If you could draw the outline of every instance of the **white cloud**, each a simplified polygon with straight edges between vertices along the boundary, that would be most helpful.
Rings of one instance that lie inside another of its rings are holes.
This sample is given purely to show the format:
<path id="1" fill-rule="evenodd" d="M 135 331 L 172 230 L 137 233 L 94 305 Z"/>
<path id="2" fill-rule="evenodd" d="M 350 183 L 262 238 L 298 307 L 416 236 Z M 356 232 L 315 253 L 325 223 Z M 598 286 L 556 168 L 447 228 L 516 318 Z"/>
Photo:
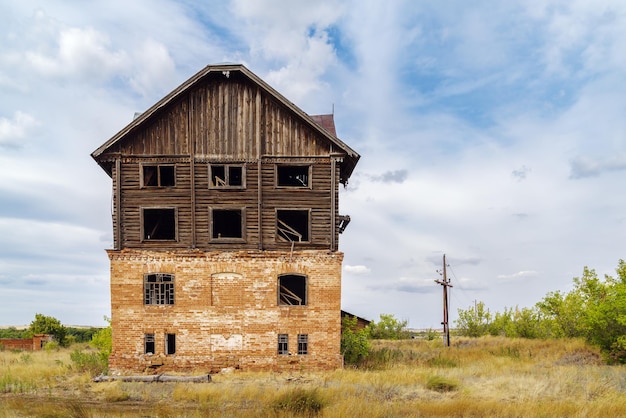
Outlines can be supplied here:
<path id="1" fill-rule="evenodd" d="M 535 271 L 521 271 L 511 274 L 502 275 L 498 275 L 497 278 L 501 280 L 513 280 L 530 278 L 535 277 L 539 274 Z"/>
<path id="2" fill-rule="evenodd" d="M 18 146 L 21 142 L 38 124 L 37 120 L 30 114 L 20 111 L 16 111 L 12 118 L 0 117 L 0 146 Z"/>
<path id="3" fill-rule="evenodd" d="M 364 265 L 344 265 L 344 271 L 350 273 L 357 275 L 366 274 L 370 273 L 371 269 Z"/>

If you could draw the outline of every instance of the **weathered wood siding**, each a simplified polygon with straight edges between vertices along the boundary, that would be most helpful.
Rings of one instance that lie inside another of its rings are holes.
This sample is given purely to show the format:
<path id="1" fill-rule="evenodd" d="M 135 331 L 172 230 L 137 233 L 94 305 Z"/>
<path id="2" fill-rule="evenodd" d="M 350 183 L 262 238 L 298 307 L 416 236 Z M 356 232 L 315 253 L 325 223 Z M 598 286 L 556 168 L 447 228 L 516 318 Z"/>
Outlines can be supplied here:
<path id="1" fill-rule="evenodd" d="M 113 147 L 122 155 L 194 155 L 198 158 L 206 158 L 219 160 L 252 161 L 262 155 L 279 156 L 324 156 L 332 152 L 332 145 L 313 130 L 295 117 L 291 111 L 275 101 L 272 97 L 262 94 L 260 88 L 245 82 L 231 79 L 224 83 L 222 79 L 216 80 L 212 77 L 205 83 L 199 85 L 186 96 L 180 99 L 161 111 L 158 116 L 143 124 L 141 131 L 132 133 Z"/>
<path id="2" fill-rule="evenodd" d="M 115 181 L 117 174 L 114 168 L 114 192 L 119 190 L 119 199 L 114 198 L 113 223 L 116 249 L 130 248 L 178 249 L 195 247 L 205 250 L 290 249 L 291 243 L 278 240 L 276 234 L 276 209 L 310 209 L 310 238 L 308 242 L 295 244 L 298 248 L 337 249 L 337 228 L 330 224 L 338 213 L 339 165 L 333 176 L 330 155 L 333 150 L 330 143 L 255 85 L 233 78 L 211 78 L 143 124 L 141 131 L 133 132 L 113 147 L 111 156 L 119 152 L 120 163 L 119 184 Z M 245 208 L 244 240 L 238 243 L 211 241 L 210 208 Z M 142 241 L 141 208 L 176 208 L 176 241 Z M 244 163 L 246 187 L 242 189 L 217 189 L 209 187 L 209 163 Z M 310 188 L 276 188 L 276 164 L 308 164 L 312 166 Z M 175 164 L 176 182 L 175 187 L 141 188 L 141 164 Z M 262 188 L 259 192 L 259 175 Z"/>

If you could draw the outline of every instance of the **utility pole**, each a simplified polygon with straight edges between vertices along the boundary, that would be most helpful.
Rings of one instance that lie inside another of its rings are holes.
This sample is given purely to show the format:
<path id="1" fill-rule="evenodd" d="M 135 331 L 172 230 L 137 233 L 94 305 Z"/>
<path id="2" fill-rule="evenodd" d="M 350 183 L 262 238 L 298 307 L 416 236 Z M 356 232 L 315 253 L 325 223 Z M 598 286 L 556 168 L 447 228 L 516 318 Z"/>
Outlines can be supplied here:
<path id="1" fill-rule="evenodd" d="M 443 323 L 442 321 L 444 336 L 444 344 L 450 347 L 450 334 L 448 320 L 448 302 L 449 298 L 448 293 L 448 287 L 454 287 L 450 284 L 450 280 L 447 278 L 446 263 L 446 257 L 444 253 L 443 258 L 443 263 L 442 280 L 435 280 L 435 282 L 443 286 Z"/>

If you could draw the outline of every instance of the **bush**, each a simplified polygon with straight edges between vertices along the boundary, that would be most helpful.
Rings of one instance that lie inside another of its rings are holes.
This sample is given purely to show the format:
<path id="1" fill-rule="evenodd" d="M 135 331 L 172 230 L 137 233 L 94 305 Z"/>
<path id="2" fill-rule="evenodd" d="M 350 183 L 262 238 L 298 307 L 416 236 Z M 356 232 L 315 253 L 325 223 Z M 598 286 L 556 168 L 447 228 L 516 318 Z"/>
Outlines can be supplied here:
<path id="1" fill-rule="evenodd" d="M 381 339 L 392 340 L 407 339 L 411 337 L 410 333 L 406 328 L 409 321 L 400 321 L 390 314 L 381 314 L 378 322 L 373 321 L 368 325 L 369 334 L 372 339 Z"/>
<path id="2" fill-rule="evenodd" d="M 278 396 L 272 403 L 272 407 L 276 412 L 281 411 L 296 415 L 313 416 L 319 414 L 325 405 L 325 403 L 316 389 L 309 389 L 297 388 L 288 391 Z"/>
<path id="3" fill-rule="evenodd" d="M 79 349 L 75 349 L 70 355 L 70 359 L 72 362 L 72 368 L 80 372 L 87 372 L 93 377 L 107 372 L 108 368 L 108 354 L 99 351 L 97 352 L 84 352 Z"/>
<path id="4" fill-rule="evenodd" d="M 447 392 L 454 391 L 458 389 L 458 384 L 456 381 L 439 376 L 431 376 L 426 383 L 426 387 L 430 390 L 441 392 Z"/>
<path id="5" fill-rule="evenodd" d="M 345 317 L 342 323 L 341 348 L 341 353 L 343 354 L 345 363 L 351 365 L 357 365 L 370 353 L 370 343 L 367 329 L 357 329 L 357 317 Z"/>

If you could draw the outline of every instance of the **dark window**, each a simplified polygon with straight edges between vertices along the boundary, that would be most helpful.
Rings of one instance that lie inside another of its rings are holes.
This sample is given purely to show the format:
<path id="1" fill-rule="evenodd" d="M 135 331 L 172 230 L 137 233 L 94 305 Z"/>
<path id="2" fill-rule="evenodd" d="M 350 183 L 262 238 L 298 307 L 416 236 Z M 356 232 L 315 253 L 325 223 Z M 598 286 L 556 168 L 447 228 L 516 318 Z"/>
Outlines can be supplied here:
<path id="1" fill-rule="evenodd" d="M 300 355 L 304 355 L 308 354 L 308 334 L 298 334 L 298 354 Z"/>
<path id="2" fill-rule="evenodd" d="M 245 173 L 243 165 L 215 164 L 210 164 L 209 168 L 210 188 L 241 188 L 245 187 Z"/>
<path id="3" fill-rule="evenodd" d="M 155 338 L 154 334 L 144 334 L 144 353 L 147 354 L 154 354 L 155 352 Z"/>
<path id="4" fill-rule="evenodd" d="M 289 354 L 288 347 L 288 334 L 279 334 L 278 337 L 278 354 L 281 355 L 287 355 Z"/>
<path id="5" fill-rule="evenodd" d="M 174 334 L 166 334 L 165 345 L 165 354 L 169 355 L 174 354 L 175 354 L 176 350 L 176 335 Z"/>
<path id="6" fill-rule="evenodd" d="M 276 165 L 276 184 L 280 187 L 300 187 L 305 188 L 310 186 L 310 165 L 304 165 L 290 166 L 286 165 Z"/>
<path id="7" fill-rule="evenodd" d="M 172 240 L 176 239 L 176 210 L 173 208 L 143 208 L 143 240 Z"/>
<path id="8" fill-rule="evenodd" d="M 279 278 L 279 293 L 279 298 L 278 305 L 307 305 L 306 276 L 300 275 L 281 275 Z"/>
<path id="9" fill-rule="evenodd" d="M 142 179 L 142 183 L 143 187 L 170 187 L 175 186 L 175 169 L 174 165 L 143 165 L 142 168 L 143 172 Z"/>
<path id="10" fill-rule="evenodd" d="M 148 274 L 144 275 L 144 305 L 170 305 L 174 304 L 174 275 L 170 274 L 158 273 L 156 274 Z"/>
<path id="11" fill-rule="evenodd" d="M 211 235 L 212 239 L 229 239 L 236 238 L 238 239 L 243 238 L 243 209 L 212 209 L 212 231 Z"/>
<path id="12" fill-rule="evenodd" d="M 305 242 L 309 241 L 309 210 L 277 210 L 277 234 L 278 240 L 285 241 Z"/>

